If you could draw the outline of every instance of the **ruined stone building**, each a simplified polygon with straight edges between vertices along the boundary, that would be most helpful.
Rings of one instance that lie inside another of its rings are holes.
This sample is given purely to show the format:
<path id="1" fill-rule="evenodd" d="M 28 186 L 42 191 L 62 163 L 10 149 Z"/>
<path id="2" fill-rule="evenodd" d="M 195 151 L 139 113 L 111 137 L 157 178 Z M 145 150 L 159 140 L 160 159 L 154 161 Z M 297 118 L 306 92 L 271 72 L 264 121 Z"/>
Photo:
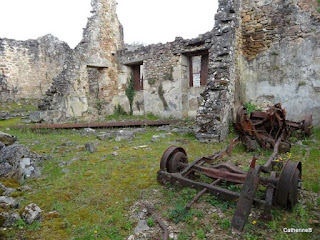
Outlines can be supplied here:
<path id="1" fill-rule="evenodd" d="M 177 37 L 175 41 L 164 44 L 157 44 L 146 46 L 128 46 L 124 44 L 122 26 L 116 16 L 116 0 L 92 0 L 92 14 L 83 33 L 83 38 L 75 49 L 71 49 L 64 43 L 49 35 L 40 38 L 36 40 L 20 41 L 0 39 L 0 92 L 1 102 L 7 99 L 32 98 L 41 99 L 38 116 L 45 121 L 56 122 L 82 118 L 89 121 L 100 115 L 112 114 L 115 106 L 121 105 L 128 111 L 129 105 L 125 92 L 125 86 L 132 75 L 136 92 L 134 103 L 134 114 L 145 114 L 150 112 L 163 117 L 195 117 L 197 125 L 196 132 L 197 138 L 203 141 L 218 141 L 225 138 L 236 107 L 248 101 L 263 106 L 280 102 L 288 113 L 288 118 L 301 121 L 306 113 L 313 113 L 314 124 L 320 124 L 320 17 L 317 0 L 220 0 L 212 30 L 193 39 L 187 40 Z"/>

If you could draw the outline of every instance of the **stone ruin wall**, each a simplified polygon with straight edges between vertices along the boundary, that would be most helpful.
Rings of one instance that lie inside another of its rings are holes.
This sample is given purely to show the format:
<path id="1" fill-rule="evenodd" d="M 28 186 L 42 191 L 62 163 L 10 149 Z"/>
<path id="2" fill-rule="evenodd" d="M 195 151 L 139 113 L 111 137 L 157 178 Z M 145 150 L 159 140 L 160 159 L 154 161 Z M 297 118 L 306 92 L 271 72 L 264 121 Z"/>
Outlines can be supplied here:
<path id="1" fill-rule="evenodd" d="M 239 10 L 238 1 L 234 0 L 219 0 L 219 5 L 217 14 L 215 16 L 215 26 L 213 30 L 213 44 L 209 51 L 209 70 L 208 83 L 205 91 L 201 94 L 204 98 L 204 99 L 198 110 L 196 120 L 197 127 L 196 130 L 196 135 L 197 139 L 203 142 L 212 142 L 221 141 L 226 138 L 229 133 L 229 124 L 232 119 L 232 114 L 234 105 L 236 82 L 235 52 L 237 47 L 235 39 L 238 26 L 238 18 Z"/>
<path id="2" fill-rule="evenodd" d="M 46 93 L 46 95 L 39 106 L 41 113 L 36 113 L 38 120 L 57 122 L 73 119 L 81 118 L 85 120 L 91 120 L 112 110 L 111 104 L 113 97 L 118 95 L 124 88 L 117 83 L 118 74 L 121 68 L 118 62 L 117 51 L 124 47 L 122 26 L 118 20 L 116 13 L 116 6 L 117 4 L 115 0 L 92 0 L 91 2 L 93 15 L 88 20 L 86 28 L 84 29 L 83 38 L 67 59 L 64 65 L 63 71 L 53 80 L 53 83 Z"/>
<path id="3" fill-rule="evenodd" d="M 246 102 L 250 102 L 262 107 L 280 102 L 287 111 L 289 119 L 300 121 L 304 119 L 304 115 L 309 113 L 313 114 L 314 125 L 320 125 L 320 97 L 319 90 L 320 80 L 319 35 L 320 15 L 317 11 L 318 5 L 315 0 L 257 0 L 227 1 L 219 1 L 219 8 L 215 18 L 216 20 L 215 27 L 213 31 L 217 33 L 214 40 L 215 43 L 210 51 L 210 70 L 215 74 L 209 74 L 209 82 L 203 95 L 204 99 L 198 111 L 196 136 L 201 141 L 221 141 L 228 135 L 228 126 L 238 106 Z M 220 54 L 224 49 L 226 54 Z M 222 29 L 231 29 L 226 32 Z"/>
<path id="4" fill-rule="evenodd" d="M 220 0 L 213 30 L 194 39 L 188 40 L 177 38 L 174 42 L 152 45 L 133 49 L 124 47 L 122 32 L 122 27 L 117 18 L 115 0 L 92 0 L 93 14 L 89 19 L 83 34 L 83 39 L 74 50 L 64 50 L 67 54 L 59 54 L 59 61 L 47 54 L 49 47 L 42 47 L 44 42 L 59 52 L 60 47 L 48 41 L 36 40 L 40 44 L 34 43 L 39 50 L 36 55 L 33 50 L 21 51 L 20 55 L 26 53 L 26 57 L 20 57 L 15 59 L 30 59 L 24 68 L 30 68 L 30 74 L 42 74 L 42 77 L 24 77 L 20 84 L 25 81 L 26 88 L 37 85 L 34 91 L 39 97 L 50 84 L 41 72 L 50 71 L 53 81 L 41 103 L 38 118 L 48 121 L 55 122 L 81 118 L 87 120 L 113 112 L 113 107 L 119 104 L 129 110 L 129 104 L 125 94 L 125 88 L 132 64 L 143 62 L 144 90 L 137 92 L 134 102 L 134 114 L 142 114 L 152 112 L 156 115 L 182 117 L 196 115 L 196 136 L 201 141 L 221 141 L 227 136 L 230 122 L 238 105 L 249 102 L 262 106 L 281 102 L 293 120 L 300 120 L 305 113 L 312 113 L 316 124 L 319 124 L 320 87 L 319 80 L 320 56 L 319 49 L 319 23 L 320 15 L 313 6 L 317 6 L 315 0 Z M 188 53 L 204 49 L 209 52 L 209 73 L 206 87 L 188 87 Z M 1 55 L 14 49 L 2 39 L 0 46 Z M 0 66 L 4 69 L 7 79 L 15 72 L 8 68 L 8 64 L 3 64 L 3 59 L 9 59 L 2 57 Z M 33 65 L 35 56 L 39 56 L 37 64 L 42 67 L 40 71 Z M 28 49 L 24 42 L 17 44 Z M 51 61 L 50 68 L 45 64 Z M 39 79 L 32 83 L 30 79 Z M 11 90 L 17 89 L 12 85 Z"/>
<path id="5" fill-rule="evenodd" d="M 244 102 L 249 102 L 265 107 L 266 105 L 280 102 L 287 111 L 289 119 L 299 121 L 304 119 L 304 115 L 308 113 L 313 114 L 314 124 L 319 125 L 320 121 L 320 15 L 316 10 L 318 6 L 317 2 L 312 0 L 258 0 L 252 1 L 246 0 L 242 0 L 241 13 L 241 18 L 242 22 L 238 37 L 239 41 L 238 63 L 242 97 Z"/>
<path id="6" fill-rule="evenodd" d="M 175 41 L 164 44 L 156 44 L 134 48 L 130 47 L 119 52 L 120 58 L 120 62 L 122 65 L 122 82 L 125 83 L 131 72 L 130 65 L 137 63 L 143 63 L 143 90 L 136 92 L 134 108 L 136 114 L 152 113 L 164 117 L 169 117 L 171 116 L 179 118 L 184 117 L 195 117 L 198 107 L 202 100 L 201 94 L 204 90 L 205 86 L 189 87 L 189 67 L 188 56 L 191 54 L 199 54 L 208 51 L 212 45 L 212 33 L 208 32 L 194 39 L 186 40 L 177 36 Z M 123 96 L 123 100 L 124 106 L 128 106 L 126 96 Z"/>
<path id="7" fill-rule="evenodd" d="M 46 35 L 35 40 L 19 41 L 8 39 L 0 39 L 0 101 L 4 102 L 8 100 L 27 99 L 39 99 L 44 95 L 46 90 L 50 87 L 53 78 L 55 78 L 62 70 L 66 58 L 71 50 L 67 44 L 50 35 Z"/>

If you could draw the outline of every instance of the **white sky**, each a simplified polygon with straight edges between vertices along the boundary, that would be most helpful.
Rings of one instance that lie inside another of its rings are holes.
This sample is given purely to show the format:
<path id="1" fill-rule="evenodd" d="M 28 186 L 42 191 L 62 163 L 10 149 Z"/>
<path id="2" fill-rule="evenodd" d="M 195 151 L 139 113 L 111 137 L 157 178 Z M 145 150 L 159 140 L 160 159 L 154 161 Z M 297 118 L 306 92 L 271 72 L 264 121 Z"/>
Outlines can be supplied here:
<path id="1" fill-rule="evenodd" d="M 118 6 L 117 8 L 118 16 L 124 28 L 124 37 L 126 43 L 139 42 L 147 44 L 162 42 L 173 41 L 177 35 L 186 38 L 193 38 L 212 29 L 214 25 L 214 16 L 219 0 L 118 0 Z M 10 38 L 18 40 L 35 39 L 49 33 L 68 43 L 71 47 L 75 47 L 80 41 L 82 37 L 82 32 L 86 25 L 87 19 L 91 14 L 91 9 L 90 0 L 0 0 L 0 38 Z"/>

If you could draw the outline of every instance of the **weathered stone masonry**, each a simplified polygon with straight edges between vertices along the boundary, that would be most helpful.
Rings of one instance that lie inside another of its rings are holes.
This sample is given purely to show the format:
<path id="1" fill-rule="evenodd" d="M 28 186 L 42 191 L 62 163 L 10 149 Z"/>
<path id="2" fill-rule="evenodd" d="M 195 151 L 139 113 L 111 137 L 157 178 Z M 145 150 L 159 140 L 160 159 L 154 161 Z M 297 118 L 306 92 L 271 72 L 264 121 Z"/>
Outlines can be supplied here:
<path id="1" fill-rule="evenodd" d="M 228 0 L 220 0 L 217 14 L 215 16 L 215 26 L 213 30 L 213 44 L 209 51 L 209 74 L 207 87 L 202 95 L 204 99 L 198 110 L 196 121 L 197 125 L 196 136 L 199 140 L 204 142 L 213 141 L 221 141 L 228 135 L 229 129 L 229 122 L 232 118 L 231 114 L 234 106 L 235 81 L 235 64 L 234 64 L 236 45 L 235 33 L 238 26 L 238 6 L 236 1 Z"/>
<path id="2" fill-rule="evenodd" d="M 319 38 L 320 14 L 316 11 L 317 3 L 311 0 L 243 0 L 241 1 L 220 1 L 214 30 L 216 34 L 213 47 L 210 51 L 210 63 L 215 63 L 209 67 L 209 82 L 203 95 L 204 101 L 199 108 L 197 119 L 198 128 L 196 134 L 201 141 L 212 141 L 224 139 L 228 132 L 228 124 L 237 107 L 245 102 L 251 102 L 262 107 L 280 102 L 287 111 L 289 119 L 301 121 L 306 113 L 313 113 L 314 124 L 318 125 L 320 121 L 320 98 L 319 89 L 320 83 Z M 221 58 L 222 50 L 226 50 Z M 225 27 L 229 31 L 222 31 Z M 217 73 L 212 75 L 210 71 Z"/>
<path id="3" fill-rule="evenodd" d="M 117 60 L 117 51 L 124 46 L 123 40 L 122 27 L 117 18 L 116 11 L 116 2 L 113 0 L 92 0 L 92 15 L 89 19 L 83 34 L 83 39 L 68 57 L 64 65 L 63 71 L 54 79 L 53 83 L 39 107 L 42 112 L 38 118 L 55 122 L 75 118 L 82 118 L 88 120 L 99 114 L 110 112 L 112 108 L 111 104 L 113 97 L 117 95 L 121 89 L 117 81 L 118 74 L 120 66 Z"/>
<path id="4" fill-rule="evenodd" d="M 191 117 L 196 116 L 196 136 L 201 141 L 222 141 L 226 136 L 236 108 L 245 102 L 251 102 L 263 107 L 280 101 L 287 110 L 289 119 L 302 120 L 305 113 L 312 113 L 316 124 L 320 124 L 320 27 L 320 15 L 313 6 L 318 3 L 312 0 L 220 0 L 213 30 L 189 41 L 178 37 L 174 42 L 137 47 L 123 45 L 122 27 L 117 18 L 115 0 L 92 0 L 93 14 L 89 19 L 83 34 L 83 39 L 74 50 L 63 49 L 64 44 L 40 39 L 27 42 L 0 41 L 0 66 L 4 73 L 0 75 L 1 87 L 12 95 L 29 97 L 23 90 L 36 85 L 35 90 L 36 96 L 42 96 L 44 88 L 49 88 L 39 107 L 42 112 L 34 113 L 34 119 L 55 122 L 81 118 L 87 120 L 112 113 L 115 106 L 120 105 L 129 111 L 129 104 L 125 94 L 125 87 L 131 74 L 135 78 L 136 95 L 134 101 L 134 114 L 145 114 L 150 112 L 160 116 Z M 15 63 L 18 59 L 24 59 L 22 63 Z M 57 55 L 52 54 L 51 48 Z"/>
<path id="5" fill-rule="evenodd" d="M 238 54 L 239 76 L 241 79 L 244 101 L 250 101 L 256 104 L 263 106 L 280 102 L 287 111 L 289 119 L 299 120 L 303 120 L 305 114 L 309 113 L 313 114 L 314 124 L 318 125 L 320 122 L 320 14 L 316 11 L 317 3 L 310 0 L 258 0 L 254 1 L 242 0 L 242 6 L 241 17 L 242 21 L 241 28 L 241 35 L 238 43 L 241 50 Z"/>
<path id="6" fill-rule="evenodd" d="M 172 116 L 181 118 L 190 116 L 195 117 L 199 104 L 202 100 L 200 93 L 204 91 L 205 86 L 190 86 L 190 58 L 193 56 L 202 56 L 207 54 L 212 45 L 212 33 L 208 32 L 194 39 L 188 40 L 178 37 L 175 41 L 164 44 L 149 45 L 149 46 L 123 50 L 119 52 L 120 58 L 120 62 L 122 65 L 122 77 L 124 84 L 132 71 L 132 66 L 135 66 L 137 63 L 143 65 L 143 90 L 137 92 L 136 103 L 135 109 L 138 114 L 138 110 L 142 113 L 152 113 L 165 117 Z M 204 65 L 203 69 L 209 67 Z"/>
<path id="7" fill-rule="evenodd" d="M 0 39 L 0 101 L 6 101 L 7 99 L 32 98 L 40 99 L 45 93 L 45 92 L 50 86 L 54 78 L 61 72 L 65 61 L 71 50 L 66 43 L 60 41 L 51 35 L 47 35 L 36 40 L 19 41 L 8 39 Z"/>

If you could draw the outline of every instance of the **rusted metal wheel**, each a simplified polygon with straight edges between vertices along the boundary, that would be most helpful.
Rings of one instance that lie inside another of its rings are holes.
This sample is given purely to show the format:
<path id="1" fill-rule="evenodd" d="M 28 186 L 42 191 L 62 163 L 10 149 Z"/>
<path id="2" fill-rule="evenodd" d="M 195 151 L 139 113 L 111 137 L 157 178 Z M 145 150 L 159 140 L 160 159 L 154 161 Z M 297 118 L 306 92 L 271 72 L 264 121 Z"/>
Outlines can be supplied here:
<path id="1" fill-rule="evenodd" d="M 301 162 L 293 162 L 289 159 L 285 164 L 280 175 L 278 183 L 275 198 L 276 196 L 276 202 L 281 206 L 287 208 L 292 208 L 298 201 L 298 190 L 301 178 L 302 169 Z"/>
<path id="2" fill-rule="evenodd" d="M 187 155 L 185 150 L 181 147 L 171 146 L 163 153 L 160 163 L 160 169 L 167 172 L 172 173 L 178 172 L 181 170 L 182 170 L 180 166 L 179 165 L 180 162 L 184 163 L 188 163 Z"/>
<path id="3" fill-rule="evenodd" d="M 304 125 L 304 132 L 306 136 L 310 136 L 312 133 L 312 115 L 307 115 L 305 116 Z"/>

